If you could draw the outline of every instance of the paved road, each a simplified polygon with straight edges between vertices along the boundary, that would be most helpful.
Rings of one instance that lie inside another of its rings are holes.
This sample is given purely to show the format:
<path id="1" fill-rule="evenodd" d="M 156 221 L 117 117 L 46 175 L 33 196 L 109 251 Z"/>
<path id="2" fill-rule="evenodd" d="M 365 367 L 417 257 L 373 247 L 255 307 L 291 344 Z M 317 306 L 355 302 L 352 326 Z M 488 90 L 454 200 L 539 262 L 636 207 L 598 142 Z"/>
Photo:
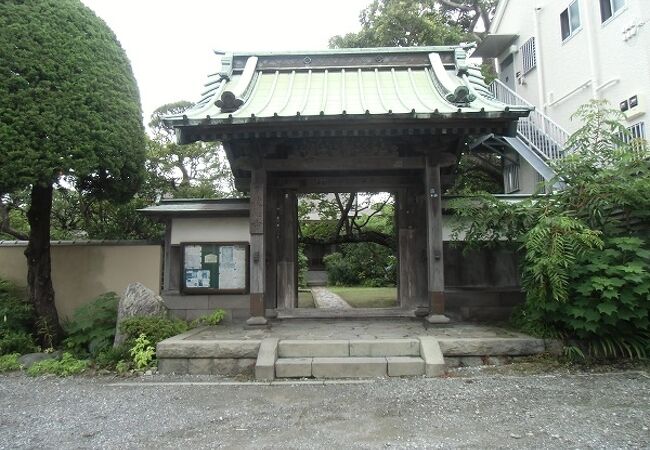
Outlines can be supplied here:
<path id="1" fill-rule="evenodd" d="M 482 375 L 466 378 L 375 380 L 364 384 L 232 385 L 151 384 L 155 382 L 208 380 L 204 378 L 183 378 L 149 377 L 149 381 L 127 380 L 127 384 L 115 385 L 112 378 L 31 379 L 21 375 L 0 376 L 0 448 L 353 448 L 650 448 L 650 378 L 641 371 L 621 374 L 498 376 Z"/>

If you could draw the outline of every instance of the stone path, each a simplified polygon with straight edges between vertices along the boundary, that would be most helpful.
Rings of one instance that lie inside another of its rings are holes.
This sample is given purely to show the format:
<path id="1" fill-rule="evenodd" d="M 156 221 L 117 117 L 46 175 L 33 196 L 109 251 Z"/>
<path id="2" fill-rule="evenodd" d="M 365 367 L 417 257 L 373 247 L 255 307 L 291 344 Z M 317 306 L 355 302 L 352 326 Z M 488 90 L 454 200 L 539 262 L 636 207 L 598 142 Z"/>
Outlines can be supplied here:
<path id="1" fill-rule="evenodd" d="M 324 287 L 312 287 L 311 290 L 312 295 L 317 308 L 324 309 L 350 309 L 352 308 L 346 301 L 336 294 Z"/>

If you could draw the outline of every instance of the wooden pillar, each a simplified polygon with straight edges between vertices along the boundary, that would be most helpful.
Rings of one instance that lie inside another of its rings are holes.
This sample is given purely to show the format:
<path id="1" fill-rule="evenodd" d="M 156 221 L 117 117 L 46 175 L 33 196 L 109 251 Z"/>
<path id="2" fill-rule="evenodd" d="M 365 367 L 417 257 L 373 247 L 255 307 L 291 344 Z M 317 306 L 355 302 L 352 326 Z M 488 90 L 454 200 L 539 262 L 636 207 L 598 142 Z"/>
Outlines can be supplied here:
<path id="1" fill-rule="evenodd" d="M 428 284 L 427 278 L 426 225 L 425 205 L 423 192 L 422 188 L 409 187 L 398 191 L 396 198 L 396 209 L 398 237 L 398 260 L 399 264 L 398 281 L 398 293 L 401 307 L 415 310 L 417 316 L 426 316 L 429 311 Z"/>
<path id="2" fill-rule="evenodd" d="M 427 279 L 430 307 L 428 321 L 433 322 L 447 322 L 450 320 L 444 316 L 445 309 L 444 280 L 442 221 L 442 208 L 440 166 L 431 156 L 427 156 L 425 171 L 425 182 L 427 233 Z"/>
<path id="3" fill-rule="evenodd" d="M 281 200 L 280 195 L 277 189 L 267 189 L 265 209 L 264 239 L 265 245 L 265 280 L 264 303 L 266 317 L 274 317 L 275 310 L 278 306 L 277 299 L 276 281 L 277 273 L 279 238 L 278 215 L 279 204 Z"/>
<path id="4" fill-rule="evenodd" d="M 417 281 L 415 277 L 415 270 L 417 249 L 414 247 L 416 231 L 412 220 L 414 212 L 413 207 L 413 198 L 409 197 L 410 192 L 406 189 L 401 189 L 397 192 L 396 199 L 396 209 L 398 237 L 398 297 L 401 308 L 410 309 L 416 307 L 416 297 L 415 292 Z"/>
<path id="5" fill-rule="evenodd" d="M 264 315 L 265 309 L 264 298 L 266 279 L 265 229 L 267 185 L 267 175 L 264 169 L 256 168 L 251 171 L 250 196 L 250 233 L 251 237 L 250 248 L 250 310 L 251 316 L 247 322 L 250 325 L 266 325 L 267 321 Z"/>
<path id="6" fill-rule="evenodd" d="M 297 255 L 298 250 L 297 233 L 298 218 L 297 199 L 295 192 L 289 191 L 281 194 L 281 201 L 279 232 L 279 256 L 277 277 L 278 307 L 282 307 L 286 309 L 292 309 L 297 307 L 298 292 L 298 281 L 297 276 L 298 272 Z"/>

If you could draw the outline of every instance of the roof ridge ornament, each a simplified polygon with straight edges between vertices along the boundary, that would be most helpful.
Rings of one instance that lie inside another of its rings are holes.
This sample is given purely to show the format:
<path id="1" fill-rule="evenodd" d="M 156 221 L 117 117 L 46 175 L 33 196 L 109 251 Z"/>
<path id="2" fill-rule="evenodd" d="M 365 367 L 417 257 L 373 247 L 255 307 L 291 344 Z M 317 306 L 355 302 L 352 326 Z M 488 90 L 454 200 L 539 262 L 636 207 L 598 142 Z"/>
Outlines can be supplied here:
<path id="1" fill-rule="evenodd" d="M 456 75 L 461 76 L 468 73 L 468 67 L 467 52 L 463 48 L 456 48 L 454 51 L 454 57 L 456 69 Z"/>
<path id="2" fill-rule="evenodd" d="M 467 85 L 463 84 L 458 84 L 453 81 L 447 72 L 438 53 L 430 53 L 429 56 L 433 71 L 433 77 L 434 85 L 447 101 L 457 106 L 467 106 L 476 99 L 476 95 L 473 94 Z M 461 51 L 466 58 L 466 53 L 461 49 L 455 49 Z M 464 60 L 465 67 L 467 67 L 466 59 Z M 462 59 L 462 55 L 459 55 Z"/>
<path id="3" fill-rule="evenodd" d="M 255 72 L 258 60 L 257 56 L 250 56 L 247 61 L 242 74 L 234 88 L 223 91 L 220 98 L 214 104 L 221 109 L 221 112 L 234 112 L 242 106 L 250 93 L 250 89 Z M 229 59 L 230 69 L 230 74 L 227 79 L 229 80 L 232 73 L 232 54 L 222 57 L 222 71 L 221 75 L 224 76 L 223 69 L 223 61 Z"/>
<path id="4" fill-rule="evenodd" d="M 221 62 L 221 69 L 219 75 L 221 80 L 230 80 L 233 72 L 233 54 L 232 52 L 226 53 L 222 55 Z"/>

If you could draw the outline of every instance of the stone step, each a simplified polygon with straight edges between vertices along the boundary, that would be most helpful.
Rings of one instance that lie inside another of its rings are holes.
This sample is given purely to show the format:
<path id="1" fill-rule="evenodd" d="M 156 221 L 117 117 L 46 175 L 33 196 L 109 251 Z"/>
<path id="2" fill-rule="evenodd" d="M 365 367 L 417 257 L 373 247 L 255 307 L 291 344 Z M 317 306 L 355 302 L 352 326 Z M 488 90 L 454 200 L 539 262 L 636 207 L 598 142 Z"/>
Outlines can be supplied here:
<path id="1" fill-rule="evenodd" d="M 336 310 L 332 309 L 306 308 L 295 308 L 293 309 L 277 309 L 277 319 L 283 320 L 302 319 L 356 319 L 379 318 L 413 318 L 417 317 L 415 309 L 389 308 L 360 308 L 340 309 Z"/>
<path id="2" fill-rule="evenodd" d="M 318 357 L 376 357 L 399 356 L 420 356 L 420 345 L 419 340 L 414 338 L 408 339 L 365 339 L 343 340 L 320 339 L 308 340 L 281 340 L 278 345 L 278 357 L 283 358 Z"/>
<path id="3" fill-rule="evenodd" d="M 279 358 L 275 364 L 275 378 L 356 378 L 414 376 L 421 376 L 425 374 L 425 361 L 419 357 L 396 356 L 398 357 L 325 357 L 303 358 Z"/>

